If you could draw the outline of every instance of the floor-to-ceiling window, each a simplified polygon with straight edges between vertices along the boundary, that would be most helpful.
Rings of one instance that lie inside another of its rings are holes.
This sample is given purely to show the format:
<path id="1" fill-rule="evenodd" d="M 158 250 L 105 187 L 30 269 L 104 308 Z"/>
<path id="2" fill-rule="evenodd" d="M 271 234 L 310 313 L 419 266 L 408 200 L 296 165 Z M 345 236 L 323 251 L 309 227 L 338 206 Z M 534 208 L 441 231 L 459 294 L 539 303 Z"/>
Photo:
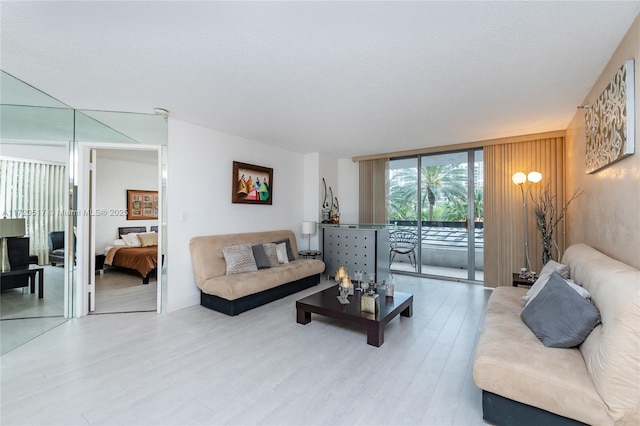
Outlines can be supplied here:
<path id="1" fill-rule="evenodd" d="M 389 160 L 389 188 L 388 207 L 391 230 L 390 262 L 392 271 L 437 276 L 464 280 L 483 281 L 483 166 L 482 149 L 452 152 L 393 159 Z"/>

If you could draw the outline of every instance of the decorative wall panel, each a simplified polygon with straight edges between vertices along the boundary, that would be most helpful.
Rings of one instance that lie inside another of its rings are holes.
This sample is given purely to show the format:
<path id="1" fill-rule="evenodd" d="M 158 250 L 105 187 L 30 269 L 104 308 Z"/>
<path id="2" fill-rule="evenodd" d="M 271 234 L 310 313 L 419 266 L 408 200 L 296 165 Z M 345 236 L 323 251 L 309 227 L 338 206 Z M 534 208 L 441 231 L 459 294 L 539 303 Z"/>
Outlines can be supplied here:
<path id="1" fill-rule="evenodd" d="M 587 108 L 585 116 L 586 126 L 586 173 L 592 173 L 634 153 L 635 144 L 634 119 L 635 114 L 634 107 L 634 62 L 631 58 L 621 67 L 603 92 L 592 105 Z"/>

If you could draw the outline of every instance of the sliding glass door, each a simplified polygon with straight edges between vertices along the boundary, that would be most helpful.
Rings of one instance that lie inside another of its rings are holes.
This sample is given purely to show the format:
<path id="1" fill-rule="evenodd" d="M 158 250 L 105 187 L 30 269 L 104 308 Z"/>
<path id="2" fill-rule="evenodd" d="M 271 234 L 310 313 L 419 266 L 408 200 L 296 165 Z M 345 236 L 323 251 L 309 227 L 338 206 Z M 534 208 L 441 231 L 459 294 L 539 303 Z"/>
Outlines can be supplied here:
<path id="1" fill-rule="evenodd" d="M 391 225 L 391 239 L 390 256 L 391 270 L 457 279 L 483 281 L 483 174 L 481 149 L 456 152 L 390 160 L 389 171 L 389 214 Z"/>

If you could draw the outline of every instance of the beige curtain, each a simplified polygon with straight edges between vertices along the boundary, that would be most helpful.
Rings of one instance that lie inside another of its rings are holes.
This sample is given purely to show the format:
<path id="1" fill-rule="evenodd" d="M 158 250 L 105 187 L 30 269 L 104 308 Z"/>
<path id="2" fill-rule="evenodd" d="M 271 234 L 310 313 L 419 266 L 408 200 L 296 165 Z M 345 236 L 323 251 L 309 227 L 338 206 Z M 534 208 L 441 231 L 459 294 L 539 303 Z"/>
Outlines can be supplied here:
<path id="1" fill-rule="evenodd" d="M 388 223 L 388 158 L 383 159 L 365 160 L 359 162 L 359 223 L 366 223 L 370 224 L 381 223 Z"/>
<path id="2" fill-rule="evenodd" d="M 67 184 L 65 166 L 41 162 L 19 161 L 4 159 L 0 159 L 0 214 L 9 218 L 26 218 L 26 234 L 30 239 L 30 254 L 38 256 L 40 264 L 48 264 L 48 235 L 50 231 L 64 230 L 65 219 L 67 219 L 65 207 L 65 189 Z"/>
<path id="3" fill-rule="evenodd" d="M 564 137 L 554 137 L 521 142 L 491 145 L 484 148 L 485 179 L 484 200 L 485 223 L 484 245 L 485 249 L 484 264 L 485 272 L 484 283 L 488 288 L 512 284 L 512 272 L 516 272 L 525 265 L 524 254 L 523 207 L 521 189 L 512 182 L 512 175 L 519 171 L 526 173 L 533 171 L 542 172 L 542 182 L 530 186 L 530 194 L 536 199 L 542 190 L 548 187 L 550 193 L 556 195 L 556 210 L 560 210 L 565 199 L 564 188 Z M 539 272 L 542 266 L 542 248 L 540 234 L 535 225 L 534 203 L 529 195 L 527 199 L 527 230 L 531 267 L 533 271 Z M 562 254 L 564 250 L 564 223 L 559 223 L 553 236 Z M 523 189 L 527 189 L 528 182 Z"/>

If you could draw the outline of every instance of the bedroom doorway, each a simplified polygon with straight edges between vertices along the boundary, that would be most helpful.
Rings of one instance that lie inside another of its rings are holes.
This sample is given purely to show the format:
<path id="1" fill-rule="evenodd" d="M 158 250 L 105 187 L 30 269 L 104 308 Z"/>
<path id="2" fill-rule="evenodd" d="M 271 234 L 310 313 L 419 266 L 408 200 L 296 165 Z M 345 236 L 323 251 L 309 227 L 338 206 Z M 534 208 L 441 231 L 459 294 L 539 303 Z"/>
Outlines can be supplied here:
<path id="1" fill-rule="evenodd" d="M 159 167 L 158 150 L 105 149 L 91 149 L 92 166 L 89 172 L 91 199 L 91 208 L 96 214 L 90 216 L 91 244 L 93 251 L 91 255 L 93 273 L 89 274 L 90 284 L 89 314 L 97 314 L 158 311 L 158 298 L 157 261 L 159 257 L 157 246 L 159 228 L 157 202 Z M 129 207 L 132 202 L 141 204 L 140 217 L 129 217 Z"/>
<path id="2" fill-rule="evenodd" d="M 78 268 L 81 272 L 78 282 L 78 315 L 153 311 L 162 312 L 163 286 L 164 233 L 166 229 L 162 226 L 165 166 L 166 148 L 160 145 L 81 143 L 78 148 L 79 163 L 77 224 L 78 248 Z M 158 264 L 153 270 L 141 272 L 135 267 L 116 266 L 113 260 L 118 258 L 109 254 L 109 249 L 116 247 L 116 252 L 126 252 L 117 245 L 125 244 L 121 237 L 124 229 L 134 228 L 138 242 L 144 237 L 146 250 L 155 251 L 154 261 Z M 128 208 L 129 200 L 127 190 L 143 191 L 156 194 L 153 200 L 152 212 L 143 218 L 132 217 Z M 155 246 L 149 242 L 151 230 L 155 232 Z"/>

